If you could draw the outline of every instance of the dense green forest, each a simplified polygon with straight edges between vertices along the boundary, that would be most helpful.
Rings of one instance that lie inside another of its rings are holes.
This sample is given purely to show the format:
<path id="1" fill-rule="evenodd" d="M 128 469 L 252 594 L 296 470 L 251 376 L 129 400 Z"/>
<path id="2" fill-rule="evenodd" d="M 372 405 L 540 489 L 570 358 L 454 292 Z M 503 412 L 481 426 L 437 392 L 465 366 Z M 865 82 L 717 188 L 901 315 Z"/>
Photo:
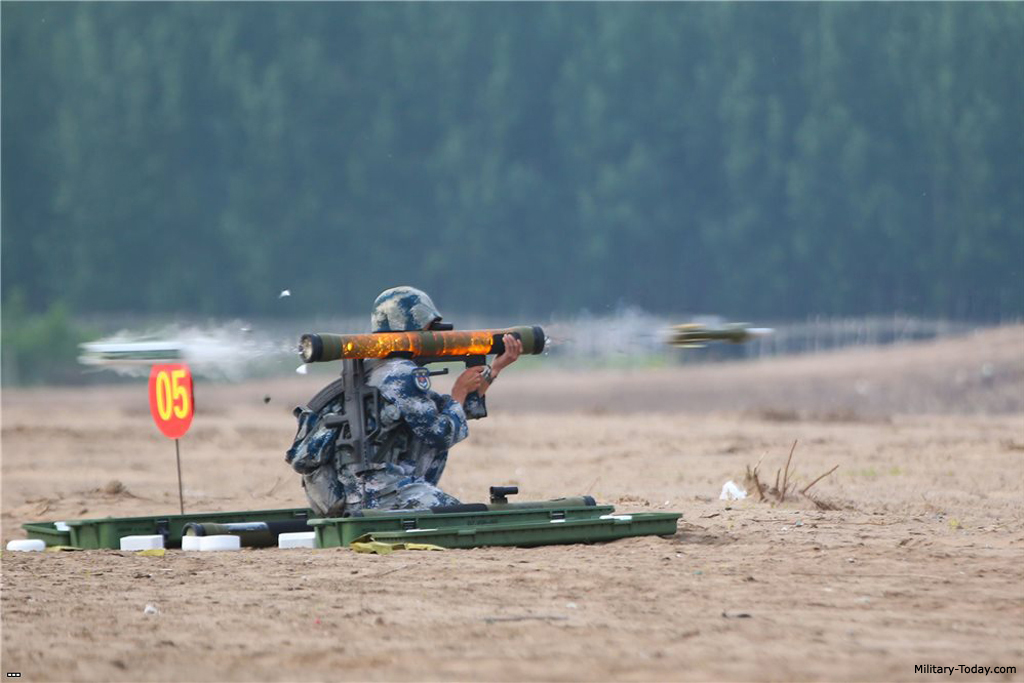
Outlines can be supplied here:
<path id="1" fill-rule="evenodd" d="M 445 309 L 533 315 L 634 304 L 656 312 L 700 311 L 755 318 L 900 311 L 983 320 L 1024 314 L 1024 7 L 1020 4 L 806 4 L 4 3 L 2 10 L 2 284 L 5 301 L 38 313 L 60 304 L 73 313 L 128 311 L 232 315 L 281 314 L 278 291 L 291 288 L 290 313 L 362 313 L 382 288 L 404 282 L 426 288 Z"/>

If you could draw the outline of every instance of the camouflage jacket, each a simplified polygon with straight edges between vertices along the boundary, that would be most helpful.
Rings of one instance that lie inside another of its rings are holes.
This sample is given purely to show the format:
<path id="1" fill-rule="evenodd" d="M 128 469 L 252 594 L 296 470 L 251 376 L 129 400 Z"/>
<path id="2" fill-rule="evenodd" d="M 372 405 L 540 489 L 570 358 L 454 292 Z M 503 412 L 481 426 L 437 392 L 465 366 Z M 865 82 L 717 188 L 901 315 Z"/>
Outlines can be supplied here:
<path id="1" fill-rule="evenodd" d="M 431 391 L 428 371 L 409 360 L 391 359 L 376 364 L 369 370 L 367 384 L 378 389 L 382 398 L 379 416 L 380 429 L 370 446 L 370 462 L 351 462 L 335 453 L 334 430 L 322 425 L 322 416 L 339 410 L 339 403 L 332 402 L 316 413 L 307 413 L 300 417 L 299 432 L 286 460 L 303 475 L 303 484 L 312 506 L 322 514 L 334 515 L 364 508 L 419 508 L 456 504 L 460 502 L 436 488 L 447 461 L 448 449 L 468 436 L 467 420 L 487 416 L 483 399 L 474 395 L 466 401 L 465 407 L 448 396 Z"/>
<path id="2" fill-rule="evenodd" d="M 378 388 L 384 401 L 380 412 L 381 434 L 377 441 L 390 453 L 378 453 L 376 458 L 397 465 L 405 474 L 421 477 L 434 484 L 439 480 L 448 449 L 468 436 L 467 410 L 450 396 L 431 391 L 428 371 L 409 360 L 393 359 L 381 362 L 370 369 L 367 385 Z M 471 404 L 468 411 L 474 418 L 479 409 Z"/>

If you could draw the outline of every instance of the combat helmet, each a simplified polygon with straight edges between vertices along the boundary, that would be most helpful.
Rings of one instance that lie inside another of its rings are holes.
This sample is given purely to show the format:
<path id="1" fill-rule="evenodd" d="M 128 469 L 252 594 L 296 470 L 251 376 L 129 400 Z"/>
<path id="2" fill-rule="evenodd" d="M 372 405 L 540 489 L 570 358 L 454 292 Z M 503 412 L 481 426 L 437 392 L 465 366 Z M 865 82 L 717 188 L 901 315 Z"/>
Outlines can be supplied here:
<path id="1" fill-rule="evenodd" d="M 409 286 L 400 286 L 383 291 L 375 300 L 371 317 L 371 329 L 372 333 L 424 330 L 443 319 L 431 299 L 425 292 Z"/>

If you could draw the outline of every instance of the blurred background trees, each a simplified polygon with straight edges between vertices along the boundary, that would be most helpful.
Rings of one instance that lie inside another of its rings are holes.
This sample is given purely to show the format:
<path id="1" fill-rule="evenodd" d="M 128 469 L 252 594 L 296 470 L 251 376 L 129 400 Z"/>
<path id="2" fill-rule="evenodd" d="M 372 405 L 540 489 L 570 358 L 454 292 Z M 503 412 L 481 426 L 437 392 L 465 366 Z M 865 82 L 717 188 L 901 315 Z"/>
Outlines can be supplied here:
<path id="1" fill-rule="evenodd" d="M 653 4 L 14 3 L 4 5 L 2 31 L 2 284 L 5 305 L 21 317 L 121 311 L 253 316 L 276 312 L 276 293 L 290 287 L 294 313 L 363 314 L 382 288 L 407 282 L 428 290 L 445 310 L 534 315 L 635 304 L 656 312 L 716 312 L 748 319 L 901 312 L 991 321 L 1024 314 L 1024 6 L 1014 4 Z"/>

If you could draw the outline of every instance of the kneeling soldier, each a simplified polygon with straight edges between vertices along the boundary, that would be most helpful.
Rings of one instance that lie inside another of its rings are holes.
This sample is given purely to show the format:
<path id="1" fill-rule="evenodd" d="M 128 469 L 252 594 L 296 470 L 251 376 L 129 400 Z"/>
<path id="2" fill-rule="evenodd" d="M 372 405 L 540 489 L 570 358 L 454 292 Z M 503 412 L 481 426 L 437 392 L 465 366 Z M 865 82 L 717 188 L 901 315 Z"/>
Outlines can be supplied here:
<path id="1" fill-rule="evenodd" d="M 458 500 L 437 487 L 447 461 L 448 449 L 468 436 L 467 420 L 487 416 L 483 397 L 498 374 L 521 355 L 523 343 L 511 335 L 504 335 L 504 353 L 496 357 L 492 365 L 467 368 L 457 379 L 449 396 L 431 391 L 429 371 L 409 359 L 394 358 L 368 363 L 365 385 L 380 391 L 379 414 L 367 418 L 379 427 L 367 447 L 368 458 L 355 458 L 350 451 L 336 449 L 338 431 L 323 418 L 340 411 L 343 399 L 339 396 L 322 406 L 313 406 L 299 415 L 299 431 L 286 459 L 303 477 L 303 484 L 314 512 L 328 516 L 338 516 L 363 509 L 417 509 L 459 504 Z M 441 316 L 427 294 L 411 287 L 395 287 L 378 295 L 370 320 L 373 333 L 442 329 Z"/>

